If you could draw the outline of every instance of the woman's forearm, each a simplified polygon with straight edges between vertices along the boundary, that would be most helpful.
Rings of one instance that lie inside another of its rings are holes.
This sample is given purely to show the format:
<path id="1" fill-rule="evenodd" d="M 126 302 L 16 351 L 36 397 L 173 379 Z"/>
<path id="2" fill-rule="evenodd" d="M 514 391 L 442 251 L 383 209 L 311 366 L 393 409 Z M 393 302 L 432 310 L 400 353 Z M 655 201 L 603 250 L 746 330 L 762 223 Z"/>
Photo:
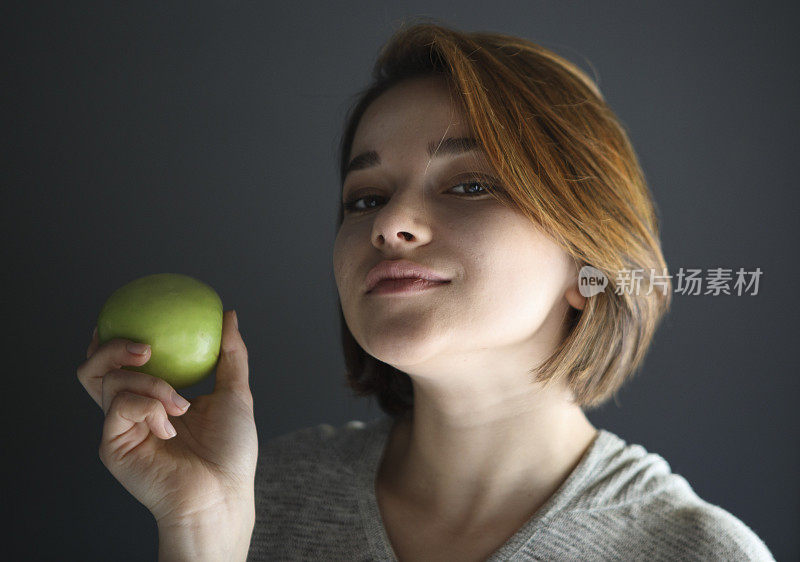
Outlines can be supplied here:
<path id="1" fill-rule="evenodd" d="M 225 562 L 245 562 L 247 557 L 255 521 L 255 510 L 249 506 L 243 510 L 235 512 L 223 512 L 204 515 L 190 521 L 158 524 L 159 535 L 158 558 L 159 562 L 202 562 L 206 561 Z"/>

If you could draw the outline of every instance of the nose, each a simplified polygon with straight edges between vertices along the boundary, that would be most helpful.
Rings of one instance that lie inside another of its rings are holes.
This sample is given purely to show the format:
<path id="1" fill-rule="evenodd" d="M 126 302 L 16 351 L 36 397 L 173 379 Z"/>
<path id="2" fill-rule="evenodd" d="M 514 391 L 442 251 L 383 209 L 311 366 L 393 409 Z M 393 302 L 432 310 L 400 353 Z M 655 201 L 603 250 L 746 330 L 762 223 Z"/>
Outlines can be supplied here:
<path id="1" fill-rule="evenodd" d="M 372 245 L 381 250 L 404 249 L 428 243 L 431 237 L 431 231 L 428 221 L 422 217 L 422 205 L 415 205 L 403 204 L 399 195 L 396 193 L 382 209 L 376 212 L 371 235 Z"/>

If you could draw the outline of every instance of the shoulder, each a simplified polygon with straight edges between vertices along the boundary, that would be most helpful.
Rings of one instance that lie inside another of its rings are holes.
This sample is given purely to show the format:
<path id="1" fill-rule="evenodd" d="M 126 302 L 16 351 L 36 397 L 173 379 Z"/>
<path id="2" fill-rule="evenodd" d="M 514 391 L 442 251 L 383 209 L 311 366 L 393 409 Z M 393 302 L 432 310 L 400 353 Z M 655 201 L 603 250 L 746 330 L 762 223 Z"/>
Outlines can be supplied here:
<path id="1" fill-rule="evenodd" d="M 293 542 L 286 537 L 300 537 L 310 528 L 325 528 L 334 533 L 343 533 L 340 525 L 356 525 L 359 510 L 357 498 L 364 467 L 369 466 L 364 461 L 379 446 L 382 428 L 386 421 L 374 420 L 370 422 L 352 420 L 342 424 L 334 425 L 324 423 L 291 431 L 260 443 L 254 484 L 257 530 L 254 540 L 264 550 Z"/>
<path id="2" fill-rule="evenodd" d="M 373 438 L 383 430 L 388 420 L 382 417 L 368 421 L 352 420 L 336 425 L 324 423 L 298 429 L 270 438 L 259 445 L 259 449 L 256 478 L 257 485 L 272 481 L 285 481 L 291 479 L 306 478 L 314 473 L 351 470 L 354 459 L 360 458 L 366 452 L 367 446 L 380 441 Z"/>
<path id="3" fill-rule="evenodd" d="M 615 434 L 602 430 L 594 455 L 594 464 L 581 489 L 571 503 L 569 514 L 596 528 L 600 534 L 636 551 L 645 559 L 732 560 L 755 561 L 774 561 L 769 550 L 757 534 L 742 521 L 729 512 L 700 498 L 686 479 L 672 471 L 668 462 L 658 454 L 650 452 L 640 445 L 627 443 Z"/>
<path id="4" fill-rule="evenodd" d="M 742 521 L 721 507 L 697 498 L 693 501 L 678 501 L 666 502 L 672 506 L 663 512 L 653 511 L 648 519 L 652 532 L 664 534 L 673 546 L 689 552 L 697 560 L 713 560 L 770 561 L 774 562 L 774 558 L 766 545 L 756 533 Z"/>
<path id="5" fill-rule="evenodd" d="M 711 504 L 695 496 L 694 500 L 671 498 L 651 499 L 643 505 L 640 520 L 643 533 L 649 538 L 649 544 L 655 547 L 661 545 L 660 554 L 669 557 L 678 556 L 682 559 L 719 561 L 726 560 L 736 560 L 766 562 L 775 560 L 766 545 L 756 533 L 742 521 L 721 507 Z"/>

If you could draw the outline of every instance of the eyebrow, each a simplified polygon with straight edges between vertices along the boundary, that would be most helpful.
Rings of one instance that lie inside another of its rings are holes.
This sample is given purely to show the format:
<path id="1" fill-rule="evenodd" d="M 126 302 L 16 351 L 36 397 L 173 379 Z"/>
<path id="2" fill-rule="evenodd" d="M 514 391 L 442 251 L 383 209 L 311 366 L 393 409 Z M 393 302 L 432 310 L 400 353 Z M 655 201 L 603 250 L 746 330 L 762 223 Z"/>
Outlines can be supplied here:
<path id="1" fill-rule="evenodd" d="M 450 137 L 439 142 L 431 141 L 428 145 L 427 149 L 428 155 L 432 158 L 451 156 L 455 156 L 470 152 L 479 150 L 480 146 L 477 140 L 471 137 Z M 346 177 L 350 172 L 370 168 L 379 165 L 381 161 L 379 154 L 375 150 L 370 150 L 355 156 L 345 168 L 344 177 Z"/>

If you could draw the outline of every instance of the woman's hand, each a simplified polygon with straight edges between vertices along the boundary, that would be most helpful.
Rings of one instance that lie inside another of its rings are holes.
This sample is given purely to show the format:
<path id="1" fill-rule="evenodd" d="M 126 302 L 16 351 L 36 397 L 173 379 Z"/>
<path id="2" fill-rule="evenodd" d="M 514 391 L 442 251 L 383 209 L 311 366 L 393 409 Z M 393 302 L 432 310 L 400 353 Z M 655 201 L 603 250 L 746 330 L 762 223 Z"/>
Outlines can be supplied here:
<path id="1" fill-rule="evenodd" d="M 153 514 L 160 528 L 188 525 L 209 514 L 239 516 L 253 511 L 255 472 L 258 454 L 258 443 L 249 380 L 248 353 L 240 334 L 234 312 L 227 310 L 224 314 L 220 357 L 216 371 L 214 393 L 196 397 L 188 408 L 182 409 L 174 400 L 178 395 L 167 382 L 147 374 L 123 370 L 122 366 L 142 366 L 149 360 L 149 349 L 142 356 L 127 350 L 130 340 L 114 339 L 99 347 L 96 329 L 87 351 L 87 360 L 77 368 L 78 379 L 106 415 L 99 450 L 100 459 L 116 479 Z M 169 417 L 178 434 L 171 438 L 166 427 Z"/>

